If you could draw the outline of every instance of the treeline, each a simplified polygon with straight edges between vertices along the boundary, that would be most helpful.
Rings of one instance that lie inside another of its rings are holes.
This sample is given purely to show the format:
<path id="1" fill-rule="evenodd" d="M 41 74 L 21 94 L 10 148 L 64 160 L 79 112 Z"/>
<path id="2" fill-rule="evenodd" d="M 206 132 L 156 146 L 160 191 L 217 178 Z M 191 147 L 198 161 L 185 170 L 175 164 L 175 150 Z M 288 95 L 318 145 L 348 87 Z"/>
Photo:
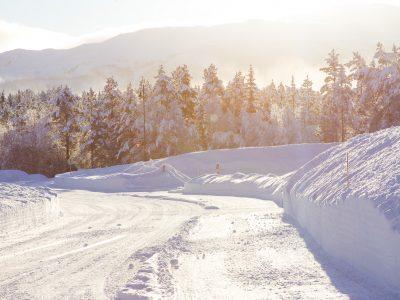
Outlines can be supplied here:
<path id="1" fill-rule="evenodd" d="M 40 92 L 26 90 L 7 95 L 3 92 L 0 96 L 0 123 L 2 130 L 0 145 L 0 158 L 1 168 L 13 168 L 52 176 L 57 173 L 67 171 L 73 166 L 93 168 L 169 156 L 186 152 L 209 149 L 274 145 L 291 143 L 343 141 L 356 134 L 373 131 L 400 123 L 400 108 L 398 96 L 400 92 L 400 50 L 395 45 L 389 53 L 379 43 L 372 61 L 368 65 L 360 54 L 354 53 L 352 60 L 344 64 L 339 61 L 339 55 L 332 50 L 326 60 L 326 66 L 320 69 L 327 75 L 320 91 L 314 90 L 312 82 L 307 76 L 300 87 L 296 87 L 294 80 L 288 85 L 271 83 L 262 89 L 257 86 L 252 66 L 245 75 L 240 71 L 224 86 L 217 73 L 217 69 L 213 64 L 205 69 L 201 86 L 193 86 L 188 68 L 184 65 L 177 67 L 169 76 L 161 66 L 153 84 L 143 78 L 136 88 L 130 84 L 122 90 L 113 78 L 108 78 L 102 91 L 96 92 L 91 89 L 77 95 L 65 85 Z"/>

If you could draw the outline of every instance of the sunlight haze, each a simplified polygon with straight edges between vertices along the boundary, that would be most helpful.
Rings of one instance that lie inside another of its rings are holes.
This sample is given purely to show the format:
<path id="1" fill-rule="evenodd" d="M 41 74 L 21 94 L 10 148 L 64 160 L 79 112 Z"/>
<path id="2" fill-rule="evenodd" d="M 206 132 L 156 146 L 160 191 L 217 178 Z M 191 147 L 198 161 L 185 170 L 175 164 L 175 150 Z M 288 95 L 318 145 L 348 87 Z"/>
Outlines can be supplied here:
<path id="1" fill-rule="evenodd" d="M 31 1 L 27 0 L 2 0 L 0 4 L 0 52 L 17 48 L 32 49 L 59 48 L 69 48 L 83 43 L 100 41 L 124 32 L 128 32 L 151 27 L 178 26 L 212 25 L 233 22 L 240 22 L 253 19 L 259 19 L 277 21 L 322 21 L 318 14 L 345 5 L 365 5 L 381 3 L 385 4 L 398 5 L 398 1 L 353 0 L 349 1 L 321 1 L 315 0 L 297 1 L 293 0 L 273 1 L 254 0 L 246 1 L 245 7 L 241 1 L 213 1 L 209 0 L 201 1 L 184 1 L 180 0 L 164 1 L 160 0 L 146 1 L 114 0 L 91 0 L 83 1 L 73 0 L 65 2 L 46 0 Z"/>

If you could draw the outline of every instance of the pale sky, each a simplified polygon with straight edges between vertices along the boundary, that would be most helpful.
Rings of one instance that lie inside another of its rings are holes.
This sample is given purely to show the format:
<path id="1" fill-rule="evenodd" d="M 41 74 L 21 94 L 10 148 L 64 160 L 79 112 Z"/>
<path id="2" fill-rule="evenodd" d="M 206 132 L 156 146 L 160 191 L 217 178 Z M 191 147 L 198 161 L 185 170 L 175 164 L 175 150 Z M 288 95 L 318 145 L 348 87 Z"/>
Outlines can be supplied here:
<path id="1" fill-rule="evenodd" d="M 99 41 L 118 34 L 144 28 L 153 27 L 192 25 L 209 25 L 245 21 L 251 19 L 287 20 L 296 19 L 311 20 L 317 16 L 319 11 L 331 9 L 339 5 L 363 5 L 381 3 L 400 5 L 400 0 L 268 0 L 157 0 L 70 0 L 66 1 L 56 0 L 0 0 L 0 52 L 18 48 L 33 49 L 56 48 L 68 48 L 86 42 Z"/>

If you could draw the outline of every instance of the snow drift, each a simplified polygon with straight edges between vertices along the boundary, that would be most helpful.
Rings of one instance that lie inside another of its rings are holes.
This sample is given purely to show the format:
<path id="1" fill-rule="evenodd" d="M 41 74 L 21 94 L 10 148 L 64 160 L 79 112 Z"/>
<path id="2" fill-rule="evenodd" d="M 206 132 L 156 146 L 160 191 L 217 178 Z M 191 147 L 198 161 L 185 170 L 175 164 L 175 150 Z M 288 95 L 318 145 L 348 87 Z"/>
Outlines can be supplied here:
<path id="1" fill-rule="evenodd" d="M 207 174 L 215 173 L 217 163 L 220 164 L 222 174 L 231 174 L 236 172 L 247 173 L 269 174 L 282 175 L 294 171 L 309 161 L 317 155 L 335 144 L 310 143 L 308 144 L 296 144 L 279 146 L 259 147 L 252 147 L 232 149 L 223 149 L 189 153 L 171 157 L 165 159 L 161 159 L 160 163 L 168 163 L 180 171 L 192 178 Z"/>
<path id="2" fill-rule="evenodd" d="M 74 172 L 61 174 L 56 176 L 54 182 L 55 187 L 71 189 L 82 189 L 94 191 L 109 192 L 149 191 L 164 190 L 173 189 L 182 186 L 189 178 L 170 165 L 166 164 L 158 164 L 151 161 L 149 162 L 142 162 L 130 165 L 124 165 L 101 169 L 81 170 Z"/>
<path id="3" fill-rule="evenodd" d="M 274 200 L 278 205 L 282 205 L 286 214 L 294 218 L 322 247 L 326 252 L 354 266 L 375 281 L 398 290 L 400 283 L 400 126 L 371 134 L 360 135 L 342 144 L 329 148 L 293 172 L 282 176 L 253 174 L 207 175 L 196 178 L 185 184 L 184 193 L 231 195 L 243 196 Z M 279 163 L 286 164 L 285 160 Z"/>
<path id="4" fill-rule="evenodd" d="M 60 209 L 58 200 L 55 193 L 51 192 L 49 188 L 40 185 L 48 179 L 41 175 L 29 175 L 22 171 L 8 170 L 2 170 L 0 173 L 0 234 L 10 234 L 15 231 L 25 230 L 30 227 L 40 225 L 49 221 L 60 215 Z"/>
<path id="5" fill-rule="evenodd" d="M 222 170 L 223 175 L 209 174 L 195 178 L 185 183 L 184 193 L 197 194 L 207 194 L 233 196 L 255 197 L 262 199 L 274 200 L 277 204 L 283 206 L 282 201 L 283 197 L 282 188 L 286 183 L 290 173 L 294 171 L 322 152 L 330 148 L 335 144 L 317 144 L 298 144 L 257 148 L 245 148 L 230 150 L 217 150 L 205 152 L 191 153 L 180 156 L 168 158 L 169 162 L 173 162 L 182 169 L 185 168 L 186 173 L 194 175 L 190 168 L 196 167 L 206 170 L 210 173 L 215 173 L 215 162 L 221 162 Z"/>
<path id="6" fill-rule="evenodd" d="M 316 155 L 332 146 L 332 144 L 301 144 L 297 145 L 290 145 L 270 147 L 258 147 L 215 150 L 189 153 L 152 161 L 94 169 L 82 170 L 56 175 L 54 182 L 55 187 L 110 192 L 145 191 L 166 190 L 181 187 L 191 178 L 204 174 L 214 173 L 216 169 L 216 163 L 220 165 L 222 173 L 240 172 L 285 174 L 298 168 Z"/>
<path id="7" fill-rule="evenodd" d="M 17 182 L 15 181 L 24 182 L 37 182 L 46 181 L 47 177 L 43 175 L 39 174 L 27 174 L 26 172 L 18 170 L 0 170 L 0 182 Z"/>
<path id="8" fill-rule="evenodd" d="M 291 176 L 285 188 L 285 195 L 283 203 L 285 213 L 295 218 L 327 252 L 334 256 L 344 260 L 368 274 L 375 280 L 398 289 L 400 284 L 400 126 L 375 133 L 358 136 L 345 143 L 332 148 L 323 153 L 302 167 Z M 347 173 L 347 154 L 349 158 Z"/>
<path id="9" fill-rule="evenodd" d="M 273 174 L 263 175 L 255 173 L 251 174 L 238 173 L 223 175 L 212 174 L 199 177 L 189 181 L 185 185 L 183 192 L 189 194 L 207 194 L 229 196 L 253 197 L 261 199 L 272 200 L 276 202 L 280 206 L 282 206 L 283 192 L 282 194 L 283 187 L 286 183 L 288 178 L 291 174 L 279 176 Z"/>

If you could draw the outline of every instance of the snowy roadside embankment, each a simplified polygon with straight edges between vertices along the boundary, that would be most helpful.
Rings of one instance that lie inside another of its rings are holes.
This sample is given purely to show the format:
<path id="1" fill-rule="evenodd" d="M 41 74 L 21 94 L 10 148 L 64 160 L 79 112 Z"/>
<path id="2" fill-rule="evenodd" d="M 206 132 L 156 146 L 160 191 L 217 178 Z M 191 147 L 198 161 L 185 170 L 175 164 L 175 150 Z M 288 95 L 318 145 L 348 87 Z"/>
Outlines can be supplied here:
<path id="1" fill-rule="evenodd" d="M 188 153 L 159 160 L 159 163 L 165 163 L 169 164 L 181 172 L 192 178 L 207 174 L 215 173 L 217 162 L 221 168 L 221 174 L 232 174 L 238 172 L 249 174 L 250 173 L 284 175 L 297 169 L 325 150 L 336 144 L 309 143 L 307 144 L 295 144 L 278 146 L 256 147 L 252 147 L 232 149 L 223 149 L 198 152 Z"/>
<path id="2" fill-rule="evenodd" d="M 291 174 L 279 176 L 271 174 L 266 175 L 235 173 L 234 174 L 222 175 L 213 174 L 207 175 L 193 179 L 186 183 L 183 192 L 187 194 L 202 194 L 244 197 L 251 197 L 275 201 L 279 206 L 283 205 L 282 201 L 283 197 L 283 188 Z"/>
<path id="3" fill-rule="evenodd" d="M 59 203 L 55 193 L 51 192 L 48 188 L 39 185 L 36 183 L 46 180 L 46 177 L 39 175 L 29 175 L 21 171 L 0 171 L 0 234 L 9 234 L 15 231 L 21 231 L 33 226 L 37 226 L 47 222 L 60 215 Z"/>
<path id="4" fill-rule="evenodd" d="M 253 197 L 275 201 L 278 205 L 282 206 L 283 192 L 283 188 L 289 178 L 291 173 L 312 159 L 317 155 L 335 145 L 336 144 L 297 144 L 295 145 L 288 145 L 258 148 L 244 148 L 232 150 L 216 150 L 209 153 L 210 158 L 218 155 L 222 165 L 225 175 L 211 174 L 206 175 L 195 178 L 185 183 L 183 192 L 189 194 L 206 194 L 232 196 Z M 191 157 L 199 159 L 194 152 Z M 229 170 L 233 170 L 236 173 L 228 174 Z M 226 151 L 225 155 L 217 151 Z M 251 171 L 245 175 L 246 171 Z"/>
<path id="5" fill-rule="evenodd" d="M 327 253 L 352 265 L 374 280 L 399 290 L 400 282 L 400 202 L 400 126 L 372 134 L 360 135 L 345 143 L 332 147 L 314 158 L 293 172 L 282 176 L 249 174 L 208 175 L 193 179 L 185 184 L 184 193 L 243 196 L 274 200 L 278 205 L 282 205 L 286 214 L 294 218 L 322 247 Z"/>
<path id="6" fill-rule="evenodd" d="M 400 126 L 375 133 L 358 136 L 345 143 L 332 148 L 317 157 L 302 167 L 291 176 L 285 188 L 284 207 L 285 213 L 293 217 L 328 253 L 349 263 L 370 276 L 377 281 L 399 289 L 400 285 L 400 133 Z M 349 159 L 347 172 L 346 155 Z"/>
<path id="7" fill-rule="evenodd" d="M 56 175 L 54 182 L 54 187 L 69 189 L 80 189 L 101 192 L 121 192 L 144 191 L 151 191 L 175 189 L 182 186 L 189 178 L 168 164 L 159 165 L 153 162 L 141 163 L 131 164 L 133 165 L 124 165 L 98 169 L 84 170 Z"/>
<path id="8" fill-rule="evenodd" d="M 226 174 L 240 172 L 283 175 L 296 169 L 310 160 L 315 156 L 334 144 L 300 144 L 269 147 L 256 147 L 232 149 L 223 149 L 189 153 L 161 159 L 131 164 L 114 166 L 106 168 L 84 169 L 57 175 L 54 181 L 54 187 L 69 189 L 78 189 L 107 192 L 126 192 L 168 190 L 183 187 L 187 181 L 200 175 L 214 173 L 216 169 L 216 165 L 219 164 L 221 173 Z"/>

